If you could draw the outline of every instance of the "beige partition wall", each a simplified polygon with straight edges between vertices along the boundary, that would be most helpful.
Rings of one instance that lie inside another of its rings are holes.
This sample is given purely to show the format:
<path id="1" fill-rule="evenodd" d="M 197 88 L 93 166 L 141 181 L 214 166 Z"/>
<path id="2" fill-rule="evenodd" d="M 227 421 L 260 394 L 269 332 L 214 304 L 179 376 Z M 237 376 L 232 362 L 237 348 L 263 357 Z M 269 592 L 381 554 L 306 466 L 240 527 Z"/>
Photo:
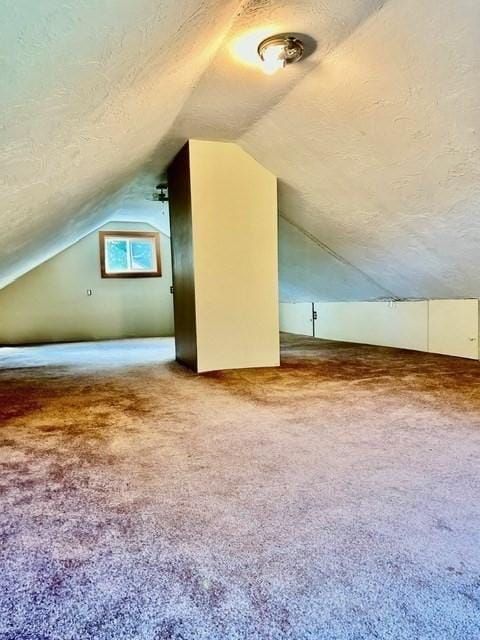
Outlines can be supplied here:
<path id="1" fill-rule="evenodd" d="M 382 301 L 380 302 L 347 302 L 315 303 L 315 309 L 317 313 L 317 319 L 315 323 L 315 333 L 317 337 L 326 339 L 393 347 L 423 351 L 427 351 L 428 342 L 427 333 L 428 301 L 422 301 Z"/>
<path id="2" fill-rule="evenodd" d="M 231 368 L 277 366 L 279 362 L 277 221 L 276 178 L 235 144 L 190 140 L 176 157 L 168 171 L 173 255 L 175 324 L 177 359 L 199 372 Z"/>

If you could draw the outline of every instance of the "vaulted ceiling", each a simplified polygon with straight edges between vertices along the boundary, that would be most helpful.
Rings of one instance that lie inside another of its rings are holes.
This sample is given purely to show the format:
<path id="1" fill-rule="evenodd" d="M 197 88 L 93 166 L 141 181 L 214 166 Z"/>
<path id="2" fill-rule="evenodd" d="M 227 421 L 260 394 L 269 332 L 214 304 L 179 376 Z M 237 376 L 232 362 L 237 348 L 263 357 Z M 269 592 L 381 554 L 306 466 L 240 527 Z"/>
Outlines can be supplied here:
<path id="1" fill-rule="evenodd" d="M 477 0 L 301 0 L 42 0 L 5 0 L 1 3 L 0 146 L 1 185 L 0 286 L 9 282 L 116 213 L 140 206 L 177 149 L 190 137 L 236 141 L 279 177 L 284 296 L 300 299 L 366 299 L 385 296 L 406 297 L 480 296 L 479 276 L 480 207 L 480 38 L 480 5 Z M 318 46 L 306 60 L 272 76 L 264 75 L 255 60 L 255 47 L 263 36 L 285 31 L 309 34 Z"/>

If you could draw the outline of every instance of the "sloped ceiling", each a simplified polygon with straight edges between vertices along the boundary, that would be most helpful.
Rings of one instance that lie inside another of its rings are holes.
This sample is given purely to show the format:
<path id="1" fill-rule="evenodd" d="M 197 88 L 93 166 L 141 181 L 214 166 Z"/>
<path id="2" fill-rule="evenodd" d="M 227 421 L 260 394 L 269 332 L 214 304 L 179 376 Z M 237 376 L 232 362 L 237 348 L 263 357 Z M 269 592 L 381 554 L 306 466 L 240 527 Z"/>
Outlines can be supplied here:
<path id="1" fill-rule="evenodd" d="M 283 179 L 280 201 L 282 210 L 330 248 L 399 297 L 480 297 L 480 44 L 480 4 L 476 0 L 442 1 L 391 0 L 328 56 L 243 137 L 243 146 Z"/>
<path id="2" fill-rule="evenodd" d="M 240 4 L 238 0 L 32 0 L 4 0 L 0 3 L 1 55 L 0 91 L 1 115 L 0 173 L 2 177 L 0 217 L 2 232 L 0 238 L 0 282 L 4 284 L 96 226 L 129 192 L 134 179 L 165 137 L 198 78 L 220 45 Z"/>
<path id="3" fill-rule="evenodd" d="M 364 300 L 388 299 L 395 297 L 391 291 L 387 290 L 308 233 L 280 215 L 279 220 L 279 295 L 281 302 L 340 301 L 357 300 L 360 291 Z"/>
<path id="4" fill-rule="evenodd" d="M 308 279 L 295 289 L 296 275 L 312 273 L 311 295 L 319 299 L 370 299 L 374 297 L 480 297 L 479 276 L 480 206 L 480 38 L 480 5 L 477 0 L 352 0 L 310 1 L 78 0 L 74 2 L 7 0 L 0 6 L 2 62 L 1 172 L 5 179 L 1 192 L 0 284 L 4 284 L 125 206 L 139 206 L 143 195 L 187 137 L 235 140 L 280 178 L 279 200 L 283 229 L 281 274 L 291 296 L 308 297 Z M 283 31 L 305 33 L 317 40 L 317 48 L 305 61 L 270 77 L 248 62 L 260 37 Z"/>

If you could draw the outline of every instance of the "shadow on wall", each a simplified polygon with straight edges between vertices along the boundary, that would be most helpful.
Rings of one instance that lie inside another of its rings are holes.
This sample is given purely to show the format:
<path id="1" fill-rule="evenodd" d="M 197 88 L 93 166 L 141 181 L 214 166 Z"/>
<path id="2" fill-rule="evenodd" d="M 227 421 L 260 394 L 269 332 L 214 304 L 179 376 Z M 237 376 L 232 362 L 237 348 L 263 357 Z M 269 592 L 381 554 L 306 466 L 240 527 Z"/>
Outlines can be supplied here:
<path id="1" fill-rule="evenodd" d="M 356 300 L 360 299 L 371 300 L 395 296 L 357 268 L 333 252 L 316 238 L 280 214 L 279 221 L 279 266 L 280 298 L 281 302 L 308 302 L 314 300 Z"/>

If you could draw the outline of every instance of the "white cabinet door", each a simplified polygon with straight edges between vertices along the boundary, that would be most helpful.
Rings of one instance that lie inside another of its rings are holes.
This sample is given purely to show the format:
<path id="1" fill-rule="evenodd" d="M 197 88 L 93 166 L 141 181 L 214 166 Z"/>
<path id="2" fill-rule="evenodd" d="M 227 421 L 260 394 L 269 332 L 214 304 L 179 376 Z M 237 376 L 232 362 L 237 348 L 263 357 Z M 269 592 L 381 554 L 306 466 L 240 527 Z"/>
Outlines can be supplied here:
<path id="1" fill-rule="evenodd" d="M 462 300 L 429 300 L 429 322 L 428 327 L 429 341 L 429 352 L 475 359 L 479 358 L 478 340 L 479 336 L 479 301 L 475 299 L 466 299 Z"/>
<path id="2" fill-rule="evenodd" d="M 313 332 L 312 303 L 280 303 L 280 331 L 302 335 L 313 336 Z"/>

